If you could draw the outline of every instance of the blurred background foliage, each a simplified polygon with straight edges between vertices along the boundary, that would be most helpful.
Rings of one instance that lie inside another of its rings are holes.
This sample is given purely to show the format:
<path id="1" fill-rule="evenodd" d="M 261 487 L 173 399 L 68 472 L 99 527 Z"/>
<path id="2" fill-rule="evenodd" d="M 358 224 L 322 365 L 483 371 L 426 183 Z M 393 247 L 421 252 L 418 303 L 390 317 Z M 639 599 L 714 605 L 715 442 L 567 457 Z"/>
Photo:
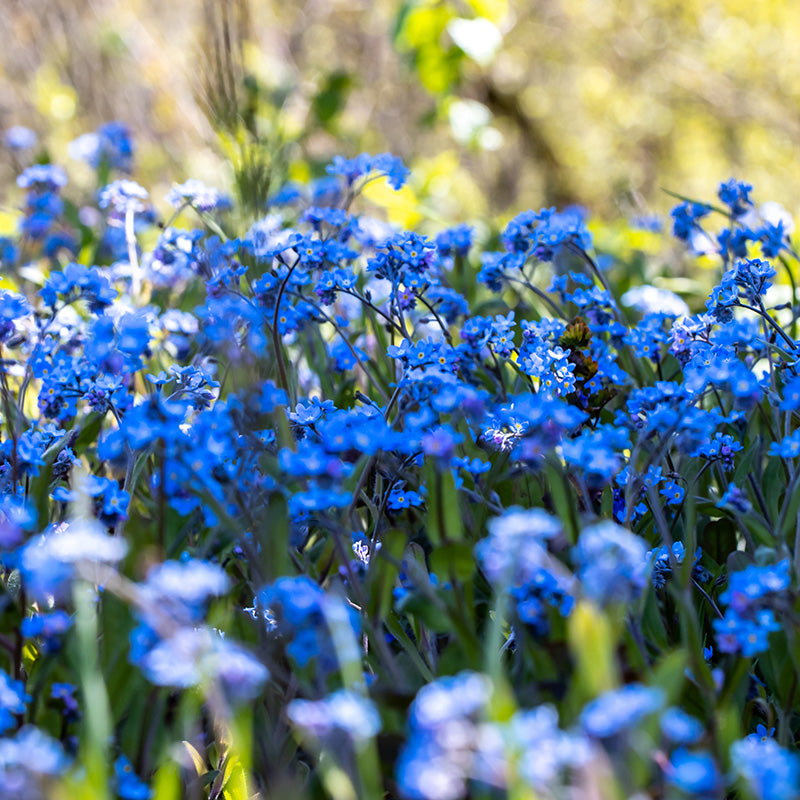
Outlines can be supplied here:
<path id="1" fill-rule="evenodd" d="M 734 176 L 756 184 L 756 200 L 776 199 L 794 213 L 800 206 L 800 47 L 800 4 L 791 0 L 614 0 L 292 0 L 172 0 L 4 0 L 0 57 L 0 127 L 23 123 L 40 134 L 40 158 L 64 161 L 68 141 L 114 118 L 132 127 L 137 143 L 135 178 L 158 196 L 172 181 L 194 177 L 237 192 L 255 217 L 279 183 L 320 173 L 333 154 L 392 151 L 415 170 L 411 187 L 393 198 L 387 212 L 397 222 L 411 226 L 424 217 L 438 224 L 507 216 L 525 208 L 580 203 L 606 219 L 667 210 L 674 202 L 660 187 L 708 198 L 721 180 Z M 6 186 L 19 167 L 5 151 L 0 178 Z M 372 199 L 382 202 L 380 186 Z"/>

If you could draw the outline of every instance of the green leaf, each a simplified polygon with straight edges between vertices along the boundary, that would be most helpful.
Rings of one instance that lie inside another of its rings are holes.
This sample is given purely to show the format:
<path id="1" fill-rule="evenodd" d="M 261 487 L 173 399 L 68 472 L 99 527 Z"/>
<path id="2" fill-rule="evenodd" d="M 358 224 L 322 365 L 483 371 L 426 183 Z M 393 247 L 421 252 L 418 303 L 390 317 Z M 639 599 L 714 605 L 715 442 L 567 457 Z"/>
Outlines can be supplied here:
<path id="1" fill-rule="evenodd" d="M 263 524 L 259 528 L 258 534 L 265 560 L 265 575 L 273 579 L 281 575 L 291 574 L 293 570 L 290 557 L 289 528 L 289 517 L 286 499 L 277 492 L 270 495 Z"/>
<path id="2" fill-rule="evenodd" d="M 50 445 L 43 455 L 44 464 L 40 466 L 38 475 L 31 480 L 30 495 L 33 499 L 33 504 L 37 511 L 39 526 L 43 528 L 47 525 L 50 519 L 51 506 L 50 501 L 50 491 L 52 480 L 52 466 L 59 454 L 69 443 L 73 436 L 73 432 L 69 432 Z M 76 455 L 80 455 L 77 443 L 72 447 Z M 102 422 L 100 415 L 90 415 L 89 420 L 94 416 L 100 417 L 100 422 Z M 95 439 L 99 431 L 99 427 L 94 433 Z M 89 433 L 94 428 L 91 424 Z M 82 439 L 80 434 L 78 440 Z"/>
<path id="3" fill-rule="evenodd" d="M 666 650 L 669 645 L 668 633 L 659 609 L 658 601 L 654 592 L 648 592 L 645 598 L 641 624 L 644 637 L 655 644 L 659 650 Z"/>
<path id="4" fill-rule="evenodd" d="M 82 455 L 88 447 L 96 443 L 105 418 L 105 413 L 101 414 L 96 412 L 91 412 L 86 418 L 81 426 L 72 448 L 77 457 Z M 52 445 L 51 449 L 57 445 Z"/>
<path id="5" fill-rule="evenodd" d="M 784 541 L 796 527 L 798 514 L 800 510 L 800 491 L 795 491 L 790 498 L 783 500 L 788 503 L 788 508 L 781 511 L 784 515 L 784 521 L 779 534 Z"/>
<path id="6" fill-rule="evenodd" d="M 655 666 L 652 684 L 663 689 L 666 693 L 670 704 L 678 702 L 682 688 L 686 680 L 686 671 L 688 664 L 688 655 L 682 648 L 669 653 Z"/>
<path id="7" fill-rule="evenodd" d="M 457 541 L 463 539 L 463 532 L 458 492 L 456 490 L 452 471 L 439 472 L 432 463 L 427 463 L 426 470 L 428 493 L 428 513 L 427 517 L 429 538 L 434 545 L 449 541 Z"/>
<path id="8" fill-rule="evenodd" d="M 770 689 L 774 691 L 782 703 L 790 704 L 794 689 L 795 675 L 794 664 L 788 650 L 788 644 L 785 636 L 775 633 L 770 636 L 768 651 L 759 657 L 759 668 L 763 670 Z"/>
<path id="9" fill-rule="evenodd" d="M 412 664 L 426 682 L 434 680 L 434 676 L 429 667 L 404 629 L 395 612 L 391 612 L 384 618 L 386 627 L 395 638 Z"/>
<path id="10" fill-rule="evenodd" d="M 611 621 L 608 614 L 588 601 L 582 599 L 576 605 L 567 621 L 569 647 L 577 666 L 577 671 L 573 689 L 576 695 L 585 701 L 614 688 L 619 685 L 619 672 L 616 656 L 616 641 Z"/>
<path id="11" fill-rule="evenodd" d="M 718 563 L 722 563 L 728 555 L 737 550 L 737 539 L 736 526 L 728 517 L 707 523 L 698 538 L 698 542 L 704 551 Z"/>
<path id="12" fill-rule="evenodd" d="M 728 574 L 743 570 L 753 563 L 753 557 L 743 551 L 736 550 L 728 555 L 726 561 L 726 565 Z"/>
<path id="13" fill-rule="evenodd" d="M 605 518 L 611 518 L 613 511 L 613 489 L 608 485 L 603 491 L 601 501 L 601 515 Z"/>
<path id="14" fill-rule="evenodd" d="M 415 591 L 409 591 L 396 605 L 398 612 L 413 616 L 423 623 L 425 627 L 437 633 L 452 633 L 453 627 L 447 609 L 444 604 L 431 601 L 431 596 L 426 593 Z"/>
<path id="15" fill-rule="evenodd" d="M 393 592 L 398 577 L 399 567 L 406 541 L 406 534 L 401 530 L 389 530 L 382 535 L 380 548 L 371 558 L 368 576 L 367 608 L 370 618 L 374 620 L 382 620 L 387 618 L 391 608 Z"/>
<path id="16" fill-rule="evenodd" d="M 771 458 L 764 473 L 762 480 L 762 492 L 764 496 L 770 516 L 773 521 L 778 519 L 779 515 L 780 498 L 785 491 L 786 485 L 783 474 L 783 465 L 780 458 Z"/>
<path id="17" fill-rule="evenodd" d="M 93 588 L 81 581 L 73 586 L 73 598 L 76 610 L 75 623 L 78 641 L 80 681 L 83 695 L 82 744 L 83 759 L 86 766 L 86 779 L 92 790 L 91 797 L 100 800 L 108 797 L 108 749 L 112 731 L 111 709 L 105 683 L 98 664 L 97 643 L 99 633 Z"/>
<path id="18" fill-rule="evenodd" d="M 744 452 L 735 471 L 733 479 L 737 486 L 743 486 L 747 481 L 749 476 L 753 474 L 755 458 L 757 453 L 757 448 L 753 447 L 747 447 Z"/>
<path id="19" fill-rule="evenodd" d="M 174 761 L 166 761 L 156 772 L 153 781 L 153 800 L 180 800 L 182 789 L 179 766 Z M 190 743 L 184 742 L 184 746 Z"/>
<path id="20" fill-rule="evenodd" d="M 771 547 L 775 546 L 775 537 L 769 528 L 761 515 L 751 511 L 741 517 L 741 522 L 750 533 L 752 533 L 759 544 Z"/>
<path id="21" fill-rule="evenodd" d="M 193 764 L 198 777 L 203 775 L 207 772 L 207 767 L 205 761 L 195 747 L 188 741 L 184 740 L 182 743 Z"/>
<path id="22" fill-rule="evenodd" d="M 467 542 L 449 542 L 439 547 L 435 548 L 429 559 L 432 571 L 442 580 L 451 577 L 462 582 L 468 581 L 474 573 L 476 568 L 476 563 L 472 548 Z"/>
<path id="23" fill-rule="evenodd" d="M 719 747 L 721 752 L 725 753 L 729 752 L 731 745 L 742 737 L 741 722 L 741 712 L 737 704 L 733 703 L 734 704 L 726 705 L 719 709 L 716 715 Z"/>
<path id="24" fill-rule="evenodd" d="M 576 499 L 562 470 L 548 464 L 545 472 L 546 484 L 554 507 L 563 525 L 570 544 L 577 544 L 579 528 L 575 512 L 577 508 Z"/>
<path id="25" fill-rule="evenodd" d="M 328 75 L 322 88 L 315 96 L 312 101 L 312 111 L 324 128 L 329 129 L 331 123 L 344 107 L 348 94 L 353 82 L 351 75 L 343 71 L 335 71 Z"/>
<path id="26" fill-rule="evenodd" d="M 217 775 L 210 796 L 216 798 L 224 795 L 229 800 L 247 800 L 248 796 L 246 776 L 238 755 L 231 752 L 226 758 L 222 769 Z"/>

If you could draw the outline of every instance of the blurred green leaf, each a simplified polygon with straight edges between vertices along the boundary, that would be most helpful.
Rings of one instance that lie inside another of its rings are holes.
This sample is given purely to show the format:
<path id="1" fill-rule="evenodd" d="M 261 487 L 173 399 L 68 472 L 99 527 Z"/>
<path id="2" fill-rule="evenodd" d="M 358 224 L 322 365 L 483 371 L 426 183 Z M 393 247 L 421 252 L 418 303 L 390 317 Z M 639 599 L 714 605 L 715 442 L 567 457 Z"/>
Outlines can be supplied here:
<path id="1" fill-rule="evenodd" d="M 730 519 L 724 518 L 707 523 L 698 537 L 698 543 L 706 553 L 718 563 L 723 563 L 728 554 L 737 549 L 737 534 L 736 527 Z"/>
<path id="2" fill-rule="evenodd" d="M 167 760 L 157 770 L 153 779 L 152 789 L 153 793 L 153 800 L 181 800 L 182 790 L 180 775 L 180 768 L 173 760 Z"/>
<path id="3" fill-rule="evenodd" d="M 674 704 L 679 701 L 682 688 L 686 681 L 686 672 L 688 665 L 688 654 L 682 650 L 676 650 L 667 654 L 654 668 L 652 680 L 652 685 L 662 688 L 666 692 L 668 704 Z"/>
<path id="4" fill-rule="evenodd" d="M 350 90 L 353 84 L 352 76 L 348 73 L 343 71 L 335 71 L 328 74 L 322 87 L 312 100 L 312 110 L 319 123 L 326 129 L 330 129 L 332 123 L 344 107 Z"/>
<path id="5" fill-rule="evenodd" d="M 434 549 L 430 557 L 431 571 L 442 579 L 446 579 L 451 576 L 457 580 L 464 582 L 469 580 L 475 572 L 476 562 L 471 545 L 465 542 L 449 542 Z"/>

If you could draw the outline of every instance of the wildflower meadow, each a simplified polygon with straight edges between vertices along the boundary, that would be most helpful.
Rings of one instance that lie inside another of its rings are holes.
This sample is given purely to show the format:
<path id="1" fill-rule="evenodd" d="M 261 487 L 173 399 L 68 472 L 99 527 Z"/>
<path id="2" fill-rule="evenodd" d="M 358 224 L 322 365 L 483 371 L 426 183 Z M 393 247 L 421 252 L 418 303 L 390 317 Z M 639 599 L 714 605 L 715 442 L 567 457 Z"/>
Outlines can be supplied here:
<path id="1" fill-rule="evenodd" d="M 97 192 L 80 194 L 57 159 L 34 159 L 35 133 L 20 126 L 6 130 L 3 147 L 18 160 L 18 231 L 0 240 L 0 790 L 8 798 L 440 800 L 691 798 L 800 798 L 800 604 L 800 308 L 796 288 L 800 267 L 790 215 L 743 180 L 725 180 L 704 199 L 678 196 L 661 236 L 708 280 L 681 293 L 635 278 L 627 258 L 603 244 L 586 210 L 575 207 L 524 210 L 502 225 L 402 228 L 389 224 L 364 195 L 370 185 L 401 192 L 410 172 L 393 154 L 339 156 L 309 182 L 285 182 L 251 221 L 224 193 L 191 179 L 158 198 L 130 178 L 136 145 L 126 125 L 112 121 L 72 142 L 65 166 L 82 162 L 94 172 Z"/>

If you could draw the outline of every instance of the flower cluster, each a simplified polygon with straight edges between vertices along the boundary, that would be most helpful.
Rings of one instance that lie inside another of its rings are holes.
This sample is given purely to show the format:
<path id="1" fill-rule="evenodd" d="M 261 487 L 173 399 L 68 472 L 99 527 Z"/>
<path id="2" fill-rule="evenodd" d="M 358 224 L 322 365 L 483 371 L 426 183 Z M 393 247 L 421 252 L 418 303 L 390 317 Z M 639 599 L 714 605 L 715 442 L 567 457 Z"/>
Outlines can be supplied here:
<path id="1" fill-rule="evenodd" d="M 316 181 L 280 187 L 256 220 L 221 191 L 190 179 L 159 198 L 134 181 L 134 145 L 128 127 L 114 122 L 75 141 L 69 151 L 98 172 L 99 194 L 73 203 L 63 168 L 26 162 L 16 188 L 17 234 L 0 240 L 0 783 L 8 796 L 44 797 L 49 789 L 89 796 L 244 796 L 457 798 L 588 795 L 714 797 L 740 790 L 761 798 L 796 796 L 798 720 L 796 637 L 800 430 L 796 295 L 779 303 L 784 264 L 797 264 L 787 215 L 756 204 L 753 186 L 732 179 L 718 188 L 720 207 L 686 199 L 672 213 L 673 233 L 689 246 L 678 268 L 689 270 L 695 253 L 717 257 L 716 282 L 704 297 L 679 296 L 659 285 L 631 287 L 620 252 L 597 253 L 583 209 L 524 211 L 505 225 L 397 230 L 359 193 L 373 181 L 397 191 L 414 177 L 394 155 L 337 157 Z M 4 144 L 24 161 L 32 137 L 12 128 Z"/>
<path id="2" fill-rule="evenodd" d="M 746 656 L 752 656 L 765 651 L 768 647 L 769 634 L 780 630 L 780 625 L 776 620 L 774 608 L 780 599 L 780 594 L 790 586 L 789 561 L 782 561 L 775 565 L 760 567 L 754 564 L 730 575 L 727 589 L 720 596 L 720 600 L 728 605 L 724 618 L 713 621 L 718 645 L 723 652 L 740 652 Z"/>

